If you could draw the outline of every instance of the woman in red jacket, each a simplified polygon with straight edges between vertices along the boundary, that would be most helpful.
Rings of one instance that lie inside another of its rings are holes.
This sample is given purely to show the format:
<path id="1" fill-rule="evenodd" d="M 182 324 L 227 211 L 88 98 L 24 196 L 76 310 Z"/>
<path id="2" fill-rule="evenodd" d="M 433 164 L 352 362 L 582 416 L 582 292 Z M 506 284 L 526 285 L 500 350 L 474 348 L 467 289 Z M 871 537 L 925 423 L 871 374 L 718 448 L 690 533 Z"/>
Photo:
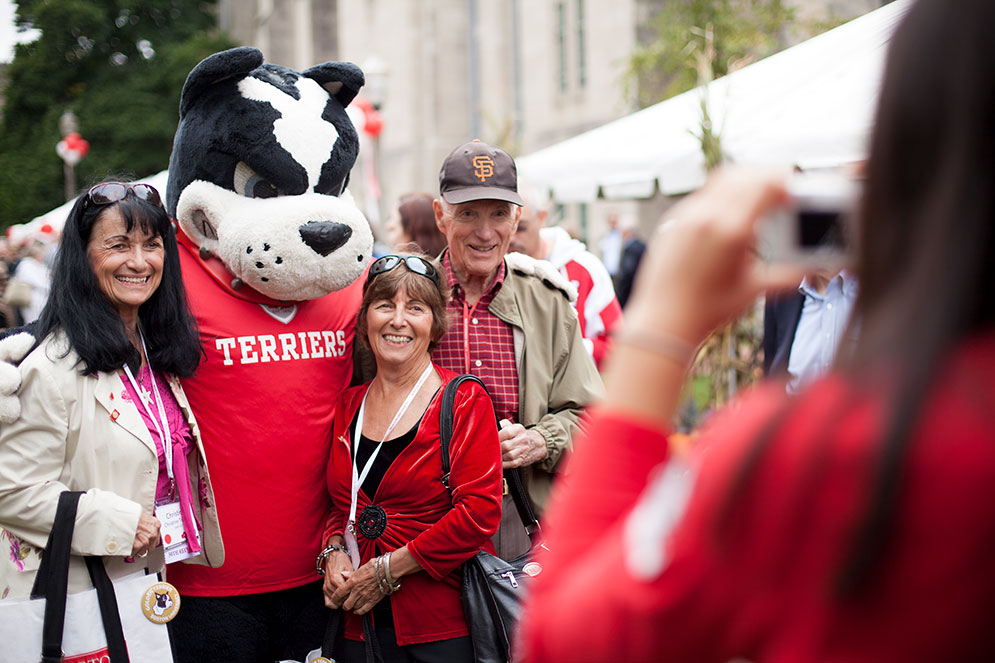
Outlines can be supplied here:
<path id="1" fill-rule="evenodd" d="M 424 257 L 388 255 L 372 263 L 357 320 L 357 337 L 370 347 L 377 363 L 377 375 L 370 383 L 346 390 L 337 405 L 327 477 L 333 506 L 325 533 L 326 548 L 319 557 L 319 568 L 324 570 L 326 605 L 346 610 L 345 642 L 334 653 L 339 662 L 365 661 L 361 617 L 371 611 L 378 639 L 387 661 L 473 661 L 473 652 L 461 604 L 457 569 L 482 548 L 494 553 L 490 539 L 499 526 L 501 511 L 501 455 L 493 407 L 485 390 L 474 382 L 461 385 L 455 398 L 451 459 L 450 492 L 443 483 L 439 427 L 442 387 L 457 375 L 432 365 L 429 352 L 447 330 L 446 300 L 436 265 Z"/>
<path id="2" fill-rule="evenodd" d="M 716 326 L 750 304 L 767 286 L 797 284 L 801 274 L 761 268 L 754 259 L 753 221 L 786 198 L 783 177 L 729 172 L 713 177 L 703 190 L 680 204 L 653 240 L 605 377 L 608 396 L 594 413 L 552 501 L 545 526 L 549 552 L 522 621 L 521 648 L 528 661 L 920 661 L 995 661 L 995 310 L 995 51 L 989 43 L 995 8 L 991 0 L 921 0 L 910 8 L 890 47 L 860 212 L 859 295 L 855 310 L 862 332 L 852 355 L 839 358 L 835 372 L 792 400 L 778 384 L 761 389 L 719 417 L 700 438 L 703 453 L 693 473 L 685 473 L 669 455 L 666 435 L 695 346 Z"/>

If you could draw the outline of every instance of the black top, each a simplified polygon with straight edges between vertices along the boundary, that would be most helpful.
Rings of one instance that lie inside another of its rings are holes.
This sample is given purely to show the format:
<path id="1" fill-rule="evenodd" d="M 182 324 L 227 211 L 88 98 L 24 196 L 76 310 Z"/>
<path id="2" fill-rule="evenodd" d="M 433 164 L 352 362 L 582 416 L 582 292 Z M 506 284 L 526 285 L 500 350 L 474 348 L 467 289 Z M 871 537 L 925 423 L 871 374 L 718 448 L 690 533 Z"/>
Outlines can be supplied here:
<path id="1" fill-rule="evenodd" d="M 413 440 L 421 423 L 421 418 L 409 431 L 400 436 L 385 441 L 361 487 L 365 494 L 373 500 L 377 490 L 387 470 L 393 462 L 400 454 Z M 356 464 L 357 472 L 360 473 L 380 441 L 369 438 L 363 434 L 360 440 L 358 451 L 356 455 Z M 351 436 L 354 440 L 358 417 L 358 410 L 351 424 Z"/>

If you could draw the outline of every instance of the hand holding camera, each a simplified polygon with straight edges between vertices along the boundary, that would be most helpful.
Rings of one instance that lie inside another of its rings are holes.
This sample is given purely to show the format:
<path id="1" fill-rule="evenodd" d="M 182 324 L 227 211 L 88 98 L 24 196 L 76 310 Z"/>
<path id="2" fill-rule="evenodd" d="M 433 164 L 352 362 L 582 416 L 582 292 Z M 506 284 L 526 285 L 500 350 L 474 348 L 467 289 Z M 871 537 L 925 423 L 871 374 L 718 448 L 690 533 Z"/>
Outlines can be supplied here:
<path id="1" fill-rule="evenodd" d="M 797 174 L 788 179 L 787 185 L 788 199 L 757 222 L 756 240 L 758 253 L 765 262 L 772 264 L 787 264 L 834 273 L 843 268 L 852 266 L 855 256 L 855 215 L 860 189 L 858 181 L 838 174 Z"/>
<path id="2" fill-rule="evenodd" d="M 757 220 L 791 204 L 784 172 L 725 168 L 713 174 L 704 187 L 672 208 L 650 243 L 635 284 L 634 292 L 626 309 L 626 328 L 672 335 L 692 345 L 699 343 L 711 330 L 743 310 L 764 290 L 797 286 L 805 272 L 804 267 L 786 262 L 767 263 L 757 260 L 755 230 Z"/>

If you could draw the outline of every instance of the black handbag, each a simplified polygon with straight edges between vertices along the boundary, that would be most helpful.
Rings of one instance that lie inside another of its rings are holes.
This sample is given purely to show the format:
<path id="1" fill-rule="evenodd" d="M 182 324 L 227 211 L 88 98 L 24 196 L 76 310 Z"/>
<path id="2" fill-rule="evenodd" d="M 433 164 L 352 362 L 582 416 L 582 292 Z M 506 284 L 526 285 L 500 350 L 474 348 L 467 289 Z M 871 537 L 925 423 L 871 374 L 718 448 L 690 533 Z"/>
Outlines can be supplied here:
<path id="1" fill-rule="evenodd" d="M 482 550 L 463 564 L 462 601 L 472 641 L 476 663 L 507 663 L 511 658 L 511 647 L 522 601 L 532 578 L 541 572 L 541 566 L 532 559 L 539 545 L 540 527 L 529 502 L 518 469 L 511 468 L 504 471 L 504 477 L 531 543 L 530 550 L 512 561 L 506 561 Z M 472 380 L 484 386 L 479 378 L 465 373 L 450 381 L 443 392 L 440 414 L 440 436 L 442 449 L 443 483 L 449 490 L 450 461 L 449 447 L 453 431 L 453 410 L 456 392 L 461 383 Z"/>

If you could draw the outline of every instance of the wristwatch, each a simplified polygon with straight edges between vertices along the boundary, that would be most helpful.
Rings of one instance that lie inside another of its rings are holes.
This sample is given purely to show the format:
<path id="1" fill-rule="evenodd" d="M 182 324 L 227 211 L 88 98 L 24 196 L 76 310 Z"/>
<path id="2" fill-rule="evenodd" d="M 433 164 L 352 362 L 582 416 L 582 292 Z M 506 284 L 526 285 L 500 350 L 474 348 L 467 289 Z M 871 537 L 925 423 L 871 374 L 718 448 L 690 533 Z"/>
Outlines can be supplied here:
<path id="1" fill-rule="evenodd" d="M 349 556 L 349 552 L 346 546 L 338 544 L 330 544 L 325 547 L 317 557 L 316 562 L 316 571 L 321 576 L 325 575 L 324 565 L 330 553 L 337 551 L 341 551 Z"/>

